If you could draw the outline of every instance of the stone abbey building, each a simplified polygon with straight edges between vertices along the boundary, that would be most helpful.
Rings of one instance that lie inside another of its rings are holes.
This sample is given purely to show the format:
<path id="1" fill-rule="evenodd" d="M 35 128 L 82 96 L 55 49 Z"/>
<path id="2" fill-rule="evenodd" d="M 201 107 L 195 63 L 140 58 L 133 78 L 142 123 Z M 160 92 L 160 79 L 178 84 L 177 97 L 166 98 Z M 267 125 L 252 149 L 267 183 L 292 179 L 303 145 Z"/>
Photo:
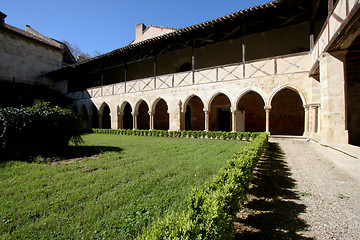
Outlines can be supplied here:
<path id="1" fill-rule="evenodd" d="M 81 117 L 83 128 L 101 127 L 105 128 L 231 131 L 266 131 L 273 135 L 297 135 L 316 139 L 324 143 L 360 144 L 360 0 L 277 0 L 262 5 L 243 10 L 212 20 L 180 29 L 152 26 L 136 25 L 136 39 L 127 46 L 88 60 L 76 63 L 49 73 L 45 76 L 55 81 L 56 88 L 75 100 L 71 108 Z"/>
<path id="2" fill-rule="evenodd" d="M 65 66 L 76 62 L 70 51 L 66 45 L 53 39 L 46 37 L 27 25 L 24 30 L 11 26 L 5 23 L 6 14 L 0 12 L 0 107 L 13 106 L 11 107 L 31 106 L 43 100 L 50 101 L 55 104 L 66 106 L 70 101 L 62 94 L 54 90 L 55 84 L 53 80 L 41 76 L 47 72 L 56 70 Z"/>

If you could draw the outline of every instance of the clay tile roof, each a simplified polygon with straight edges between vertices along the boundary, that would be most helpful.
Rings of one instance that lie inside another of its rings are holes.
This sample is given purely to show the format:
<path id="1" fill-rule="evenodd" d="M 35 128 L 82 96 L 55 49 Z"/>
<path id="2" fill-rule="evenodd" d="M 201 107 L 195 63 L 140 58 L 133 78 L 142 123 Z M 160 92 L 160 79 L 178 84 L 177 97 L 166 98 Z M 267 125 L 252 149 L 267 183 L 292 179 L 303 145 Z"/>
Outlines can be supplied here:
<path id="1" fill-rule="evenodd" d="M 234 20 L 240 17 L 245 14 L 271 8 L 276 8 L 278 4 L 283 2 L 285 0 L 275 0 L 268 3 L 261 4 L 261 5 L 242 10 L 211 20 L 179 29 L 175 29 L 175 31 L 162 35 L 144 40 L 143 41 L 128 45 L 124 47 L 116 49 L 107 53 L 89 59 L 83 60 L 85 61 L 74 63 L 68 67 L 74 67 L 85 64 L 94 60 L 115 55 L 147 44 L 154 42 L 158 40 L 168 39 L 173 37 L 177 37 L 186 33 L 193 31 L 193 30 L 204 29 L 212 26 L 216 23 L 221 23 L 230 20 Z"/>
<path id="2" fill-rule="evenodd" d="M 28 32 L 24 30 L 11 26 L 12 25 L 5 24 L 5 29 L 16 34 L 23 36 L 30 39 L 56 48 L 60 48 L 61 50 L 61 46 L 60 44 L 56 44 L 55 39 L 54 42 L 50 41 L 49 42 L 46 38 L 42 38 Z"/>

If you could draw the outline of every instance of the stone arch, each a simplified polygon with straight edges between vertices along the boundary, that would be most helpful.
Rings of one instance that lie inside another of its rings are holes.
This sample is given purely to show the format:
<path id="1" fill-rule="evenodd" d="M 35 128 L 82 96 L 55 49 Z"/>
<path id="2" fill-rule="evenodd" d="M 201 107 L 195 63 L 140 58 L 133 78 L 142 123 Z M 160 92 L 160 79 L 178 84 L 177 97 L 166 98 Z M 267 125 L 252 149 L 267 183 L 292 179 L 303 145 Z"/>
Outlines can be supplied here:
<path id="1" fill-rule="evenodd" d="M 236 107 L 237 108 L 236 115 L 237 131 L 254 132 L 262 132 L 266 131 L 266 114 L 264 109 L 265 105 L 265 101 L 263 97 L 256 91 L 251 90 L 247 90 L 242 93 L 238 99 Z"/>
<path id="2" fill-rule="evenodd" d="M 80 109 L 79 115 L 81 127 L 83 129 L 87 129 L 91 128 L 90 124 L 89 123 L 89 117 L 88 110 L 86 106 L 87 105 L 82 105 Z"/>
<path id="3" fill-rule="evenodd" d="M 231 101 L 227 94 L 221 92 L 217 92 L 217 93 L 212 95 L 209 101 L 208 107 L 209 113 L 209 130 L 212 131 L 231 131 L 232 122 L 231 109 Z"/>
<path id="4" fill-rule="evenodd" d="M 252 88 L 247 88 L 242 90 L 238 96 L 237 96 L 233 105 L 233 106 L 237 106 L 239 102 L 243 96 L 250 92 L 254 92 L 258 94 L 262 99 L 265 105 L 267 103 L 266 100 L 265 95 L 260 89 L 254 88 L 250 87 Z"/>
<path id="5" fill-rule="evenodd" d="M 97 108 L 94 104 L 91 104 L 90 108 L 90 112 L 92 116 L 91 119 L 91 128 L 99 128 L 99 112 Z"/>
<path id="6" fill-rule="evenodd" d="M 149 110 L 149 106 L 147 102 L 145 100 L 141 99 L 140 99 L 135 106 L 135 111 L 137 114 L 137 128 L 147 130 L 145 129 L 150 129 L 150 123 Z"/>
<path id="7" fill-rule="evenodd" d="M 169 119 L 168 106 L 165 100 L 161 98 L 157 98 L 154 102 L 152 106 L 152 111 L 154 115 L 154 121 L 153 119 L 154 129 L 163 130 L 169 130 Z"/>
<path id="8" fill-rule="evenodd" d="M 120 114 L 119 118 L 121 118 L 120 124 L 120 128 L 125 129 L 133 129 L 133 122 L 132 109 L 133 109 L 131 105 L 128 101 L 124 101 L 120 106 L 119 110 L 119 114 Z"/>
<path id="9" fill-rule="evenodd" d="M 104 129 L 108 129 L 111 128 L 111 118 L 110 114 L 111 112 L 110 108 L 108 104 L 104 102 L 100 107 L 99 110 L 99 127 Z"/>
<path id="10" fill-rule="evenodd" d="M 222 94 L 226 96 L 227 96 L 230 101 L 231 104 L 232 102 L 230 97 L 229 97 L 230 95 L 226 92 L 222 90 L 221 90 L 219 91 L 218 91 L 210 95 L 210 96 L 206 102 L 204 102 L 204 106 L 209 109 L 211 104 L 214 99 L 215 98 L 219 95 Z"/>
<path id="11" fill-rule="evenodd" d="M 71 111 L 74 115 L 78 116 L 79 114 L 78 106 L 75 104 L 71 107 Z"/>
<path id="12" fill-rule="evenodd" d="M 304 132 L 304 128 L 305 112 L 303 106 L 305 104 L 304 99 L 301 95 L 296 89 L 289 87 L 282 87 L 277 90 L 271 97 L 269 102 L 271 107 L 269 123 L 269 130 L 271 134 L 276 135 L 296 135 L 301 136 Z"/>
<path id="13" fill-rule="evenodd" d="M 272 90 L 271 95 L 267 103 L 265 104 L 268 106 L 270 106 L 273 98 L 276 94 L 282 90 L 287 89 L 289 89 L 297 93 L 300 97 L 303 104 L 304 105 L 308 104 L 307 103 L 306 99 L 302 93 L 297 89 L 296 88 L 289 85 L 282 85 L 284 86 L 280 86 Z"/>
<path id="14" fill-rule="evenodd" d="M 183 124 L 184 124 L 183 128 L 186 130 L 204 130 L 205 128 L 205 114 L 203 110 L 204 108 L 204 104 L 200 97 L 194 94 L 191 94 L 186 100 L 183 108 L 183 112 L 185 112 L 184 119 L 185 120 Z"/>

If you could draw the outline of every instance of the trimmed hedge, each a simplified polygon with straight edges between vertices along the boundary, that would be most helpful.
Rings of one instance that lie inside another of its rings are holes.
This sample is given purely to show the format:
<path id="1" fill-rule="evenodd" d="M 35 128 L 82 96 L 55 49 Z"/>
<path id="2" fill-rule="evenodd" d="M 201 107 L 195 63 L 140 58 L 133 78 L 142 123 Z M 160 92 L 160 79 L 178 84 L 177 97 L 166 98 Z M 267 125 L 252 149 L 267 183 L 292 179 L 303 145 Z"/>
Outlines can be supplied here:
<path id="1" fill-rule="evenodd" d="M 252 133 L 250 132 L 240 132 L 206 131 L 178 131 L 156 130 L 140 130 L 118 129 L 92 129 L 93 133 L 104 134 L 111 134 L 128 135 L 145 136 L 168 137 L 181 137 L 196 138 L 200 138 L 230 140 L 242 140 L 249 141 L 254 139 L 261 133 L 257 132 Z"/>
<path id="2" fill-rule="evenodd" d="M 78 125 L 78 120 L 76 116 L 72 114 L 70 110 L 61 108 L 57 106 L 52 106 L 48 103 L 42 103 L 33 107 L 13 108 L 11 107 L 0 109 L 0 155 L 3 158 L 25 158 L 32 156 L 47 154 L 63 151 L 68 145 L 70 138 L 76 143 L 82 142 Z"/>
<path id="3" fill-rule="evenodd" d="M 144 233 L 137 238 L 140 239 L 231 239 L 233 235 L 234 229 L 233 223 L 236 218 L 236 213 L 239 212 L 241 203 L 245 201 L 252 175 L 253 170 L 260 158 L 264 150 L 268 140 L 268 133 L 234 132 L 224 132 L 186 131 L 146 130 L 101 129 L 93 129 L 94 133 L 148 136 L 167 137 L 180 137 L 197 138 L 243 140 L 252 141 L 239 151 L 234 154 L 232 159 L 228 161 L 228 165 L 220 170 L 209 182 L 205 183 L 203 187 L 193 188 L 188 197 L 187 205 L 187 209 L 180 213 L 174 212 L 169 213 L 162 219 L 160 219 L 150 227 L 144 230 Z"/>
<path id="4" fill-rule="evenodd" d="M 227 239 L 233 237 L 234 227 L 233 223 L 236 217 L 236 213 L 240 210 L 240 204 L 246 200 L 246 194 L 248 190 L 252 175 L 253 169 L 259 160 L 266 145 L 268 137 L 267 133 L 259 133 L 255 139 L 238 152 L 234 154 L 233 158 L 228 162 L 228 166 L 219 170 L 219 173 L 202 187 L 198 188 L 194 188 L 188 197 L 188 207 L 184 212 L 178 213 L 169 213 L 163 219 L 159 219 L 152 227 L 144 230 L 144 233 L 137 239 Z"/>

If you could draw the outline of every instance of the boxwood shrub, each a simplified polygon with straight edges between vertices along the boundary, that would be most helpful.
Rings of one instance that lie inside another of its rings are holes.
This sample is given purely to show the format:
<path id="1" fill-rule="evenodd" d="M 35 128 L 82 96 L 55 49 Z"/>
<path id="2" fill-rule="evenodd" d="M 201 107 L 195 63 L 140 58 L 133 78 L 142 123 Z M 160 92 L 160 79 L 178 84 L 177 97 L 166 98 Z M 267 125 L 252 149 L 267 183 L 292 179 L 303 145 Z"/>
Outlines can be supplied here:
<path id="1" fill-rule="evenodd" d="M 240 209 L 240 204 L 246 200 L 246 196 L 252 176 L 253 169 L 259 160 L 266 145 L 268 137 L 267 133 L 259 133 L 256 138 L 237 153 L 233 157 L 225 168 L 220 169 L 217 175 L 216 175 L 202 187 L 194 188 L 188 197 L 187 209 L 180 213 L 170 212 L 163 219 L 159 219 L 154 225 L 144 230 L 144 233 L 137 238 L 140 239 L 231 239 L 234 231 L 234 227 L 233 223 L 236 218 L 236 214 Z"/>
<path id="2" fill-rule="evenodd" d="M 157 130 L 133 130 L 127 129 L 129 130 L 121 129 L 92 129 L 92 132 L 102 134 L 113 134 L 130 135 L 145 136 L 168 137 L 172 137 L 205 138 L 209 139 L 228 140 L 236 140 L 251 141 L 255 139 L 260 133 L 256 132 L 250 133 L 252 132 L 235 132 L 213 131 L 179 131 Z"/>
<path id="3" fill-rule="evenodd" d="M 77 143 L 81 141 L 80 129 L 78 120 L 76 116 L 72 114 L 70 110 L 61 108 L 57 106 L 52 106 L 48 103 L 42 103 L 33 107 L 14 108 L 10 107 L 0 109 L 0 151 L 1 159 L 10 158 L 14 159 L 19 158 L 24 159 L 30 156 L 43 155 L 50 154 L 62 151 L 67 147 L 70 139 Z"/>

